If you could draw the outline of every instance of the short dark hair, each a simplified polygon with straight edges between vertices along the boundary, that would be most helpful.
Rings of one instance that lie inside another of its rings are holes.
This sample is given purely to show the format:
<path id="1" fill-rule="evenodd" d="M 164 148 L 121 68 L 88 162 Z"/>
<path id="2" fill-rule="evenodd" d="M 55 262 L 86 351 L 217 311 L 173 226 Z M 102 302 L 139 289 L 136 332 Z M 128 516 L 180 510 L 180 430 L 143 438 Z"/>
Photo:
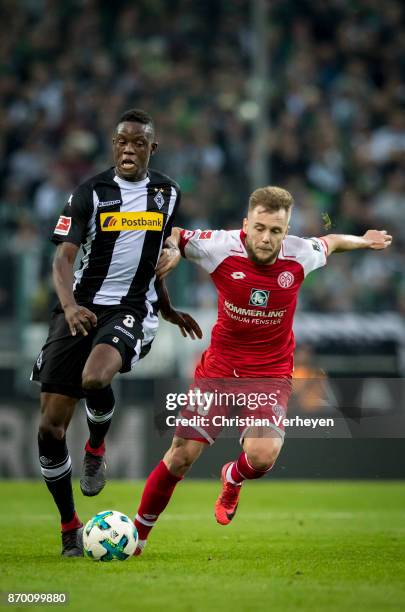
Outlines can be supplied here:
<path id="1" fill-rule="evenodd" d="M 140 109 L 134 108 L 126 111 L 121 115 L 117 123 L 117 125 L 124 122 L 135 122 L 140 123 L 144 125 L 150 125 L 154 135 L 155 131 L 154 123 L 152 117 L 146 112 Z"/>

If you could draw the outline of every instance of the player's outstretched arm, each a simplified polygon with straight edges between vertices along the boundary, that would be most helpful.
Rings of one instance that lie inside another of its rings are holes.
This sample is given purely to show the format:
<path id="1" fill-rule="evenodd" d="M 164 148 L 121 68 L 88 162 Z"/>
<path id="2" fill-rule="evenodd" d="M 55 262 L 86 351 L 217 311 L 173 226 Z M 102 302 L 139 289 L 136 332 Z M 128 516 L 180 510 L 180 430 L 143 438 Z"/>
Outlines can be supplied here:
<path id="1" fill-rule="evenodd" d="M 165 320 L 179 327 L 180 331 L 185 338 L 188 336 L 192 339 L 201 338 L 203 337 L 202 331 L 198 324 L 189 314 L 175 310 L 172 306 L 166 285 L 163 280 L 157 280 L 156 289 L 159 300 L 159 309 L 162 316 Z"/>
<path id="2" fill-rule="evenodd" d="M 57 247 L 53 263 L 53 267 L 52 271 L 54 286 L 61 305 L 64 311 L 66 320 L 69 326 L 72 335 L 75 336 L 79 332 L 87 337 L 89 328 L 97 326 L 97 318 L 95 314 L 86 308 L 77 304 L 73 292 L 73 268 L 75 260 L 79 247 L 74 244 L 67 242 L 63 242 Z"/>
<path id="3" fill-rule="evenodd" d="M 388 234 L 385 230 L 379 230 L 369 229 L 363 236 L 359 236 L 340 234 L 330 234 L 323 237 L 322 238 L 326 243 L 328 247 L 328 253 L 329 255 L 335 252 L 343 252 L 360 249 L 366 249 L 381 250 L 390 246 L 392 242 L 392 236 Z"/>

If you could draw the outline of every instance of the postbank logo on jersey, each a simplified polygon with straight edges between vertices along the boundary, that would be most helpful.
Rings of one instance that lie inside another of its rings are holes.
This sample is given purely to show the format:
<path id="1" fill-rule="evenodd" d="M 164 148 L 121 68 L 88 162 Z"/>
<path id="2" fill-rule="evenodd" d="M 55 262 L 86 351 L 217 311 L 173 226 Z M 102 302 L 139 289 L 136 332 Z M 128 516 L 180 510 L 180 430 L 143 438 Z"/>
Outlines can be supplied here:
<path id="1" fill-rule="evenodd" d="M 266 307 L 267 305 L 270 291 L 267 290 L 253 289 L 252 288 L 250 296 L 249 305 L 252 305 L 258 307 Z"/>
<path id="2" fill-rule="evenodd" d="M 146 212 L 132 212 L 100 213 L 100 225 L 102 231 L 163 231 L 163 213 L 144 211 Z"/>

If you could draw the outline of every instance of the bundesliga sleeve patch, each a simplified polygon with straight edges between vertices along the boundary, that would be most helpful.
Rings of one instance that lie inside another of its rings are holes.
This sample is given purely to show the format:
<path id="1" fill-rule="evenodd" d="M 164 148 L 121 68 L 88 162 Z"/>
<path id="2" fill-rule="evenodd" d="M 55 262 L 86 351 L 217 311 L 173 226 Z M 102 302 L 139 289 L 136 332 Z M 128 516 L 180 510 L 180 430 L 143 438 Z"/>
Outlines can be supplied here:
<path id="1" fill-rule="evenodd" d="M 68 235 L 69 232 L 71 227 L 72 218 L 61 215 L 59 219 L 55 228 L 54 233 L 60 235 L 64 236 Z"/>
<path id="2" fill-rule="evenodd" d="M 201 240 L 208 240 L 212 238 L 212 234 L 213 234 L 212 230 L 204 230 L 206 231 L 202 231 L 198 237 Z"/>

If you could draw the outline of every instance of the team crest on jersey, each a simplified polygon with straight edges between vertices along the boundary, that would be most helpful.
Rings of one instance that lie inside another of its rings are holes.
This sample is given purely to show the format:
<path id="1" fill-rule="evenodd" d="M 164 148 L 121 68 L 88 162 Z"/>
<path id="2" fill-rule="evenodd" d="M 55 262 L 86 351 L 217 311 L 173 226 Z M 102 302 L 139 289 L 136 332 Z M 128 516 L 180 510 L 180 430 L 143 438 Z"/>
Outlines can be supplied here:
<path id="1" fill-rule="evenodd" d="M 162 208 L 165 202 L 164 199 L 164 197 L 161 190 L 160 189 L 156 195 L 155 194 L 154 200 L 160 210 Z"/>
<path id="2" fill-rule="evenodd" d="M 249 305 L 252 305 L 258 307 L 266 307 L 268 302 L 270 291 L 266 290 L 252 289 L 251 292 L 250 296 Z"/>
<path id="3" fill-rule="evenodd" d="M 291 272 L 287 271 L 283 271 L 285 272 L 280 273 L 277 280 L 279 286 L 283 288 L 287 288 L 291 287 L 294 282 L 294 276 Z"/>

